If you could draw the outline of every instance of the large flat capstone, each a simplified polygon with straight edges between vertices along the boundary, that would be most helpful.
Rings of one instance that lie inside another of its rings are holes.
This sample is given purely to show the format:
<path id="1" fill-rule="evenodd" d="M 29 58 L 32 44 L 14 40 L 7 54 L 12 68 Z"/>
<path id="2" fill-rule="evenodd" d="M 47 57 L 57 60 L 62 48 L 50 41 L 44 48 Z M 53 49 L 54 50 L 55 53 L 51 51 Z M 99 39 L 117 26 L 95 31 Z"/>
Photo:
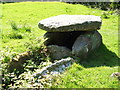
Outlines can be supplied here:
<path id="1" fill-rule="evenodd" d="M 62 32 L 77 31 L 89 31 L 96 30 L 100 29 L 101 25 L 102 22 L 100 17 L 99 16 L 89 15 L 60 15 L 52 17 L 51 17 L 43 20 L 39 22 L 38 27 L 41 29 L 45 30 L 49 32 Z"/>

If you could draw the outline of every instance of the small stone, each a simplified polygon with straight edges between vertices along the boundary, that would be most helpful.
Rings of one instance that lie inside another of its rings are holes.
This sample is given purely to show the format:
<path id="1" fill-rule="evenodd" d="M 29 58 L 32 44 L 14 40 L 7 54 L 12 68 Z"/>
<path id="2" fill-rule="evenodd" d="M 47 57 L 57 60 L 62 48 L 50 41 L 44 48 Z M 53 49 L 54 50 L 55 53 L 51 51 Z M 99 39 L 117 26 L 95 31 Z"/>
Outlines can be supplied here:
<path id="1" fill-rule="evenodd" d="M 60 73 L 56 71 L 52 71 L 51 74 L 51 75 L 55 75 Z"/>
<path id="2" fill-rule="evenodd" d="M 117 77 L 117 78 L 120 82 L 120 72 L 114 72 L 116 73 L 112 73 L 111 76 L 112 77 Z"/>
<path id="3" fill-rule="evenodd" d="M 62 65 L 62 68 L 65 68 L 65 65 Z"/>

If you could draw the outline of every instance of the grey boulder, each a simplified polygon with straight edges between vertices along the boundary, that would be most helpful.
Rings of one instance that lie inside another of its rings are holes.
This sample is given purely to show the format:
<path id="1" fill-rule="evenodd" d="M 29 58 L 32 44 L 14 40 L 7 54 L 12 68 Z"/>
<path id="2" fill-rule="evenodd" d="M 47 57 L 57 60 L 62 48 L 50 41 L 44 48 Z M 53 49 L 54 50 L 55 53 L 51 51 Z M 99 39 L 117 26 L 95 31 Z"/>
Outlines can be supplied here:
<path id="1" fill-rule="evenodd" d="M 61 59 L 66 57 L 71 56 L 71 50 L 63 46 L 53 45 L 49 45 L 48 47 L 47 45 L 48 53 L 49 53 L 51 58 L 54 59 Z"/>
<path id="2" fill-rule="evenodd" d="M 102 38 L 101 34 L 97 31 L 95 31 L 94 34 L 92 34 L 90 38 L 91 38 L 92 46 L 91 50 L 94 50 L 99 47 L 102 43 Z"/>
<path id="3" fill-rule="evenodd" d="M 91 31 L 93 32 L 88 32 L 82 35 L 81 35 L 78 37 L 73 45 L 72 50 L 72 54 L 79 57 L 84 58 L 86 58 L 90 51 L 94 50 L 100 46 L 102 42 L 102 38 L 98 31 Z"/>
<path id="4" fill-rule="evenodd" d="M 38 25 L 39 28 L 45 30 L 49 32 L 62 32 L 77 31 L 89 31 L 96 30 L 100 29 L 101 25 L 102 22 L 100 17 L 99 16 L 89 15 L 57 15 L 59 16 L 54 16 L 40 21 Z"/>

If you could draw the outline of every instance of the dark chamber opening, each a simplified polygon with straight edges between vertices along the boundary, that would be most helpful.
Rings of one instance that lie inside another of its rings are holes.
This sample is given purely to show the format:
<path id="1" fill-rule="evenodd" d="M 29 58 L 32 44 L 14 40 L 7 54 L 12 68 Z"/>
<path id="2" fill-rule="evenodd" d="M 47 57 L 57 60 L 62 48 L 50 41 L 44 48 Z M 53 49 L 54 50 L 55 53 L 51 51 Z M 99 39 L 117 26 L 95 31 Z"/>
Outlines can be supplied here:
<path id="1" fill-rule="evenodd" d="M 72 49 L 72 47 L 77 37 L 82 34 L 86 32 L 82 31 L 73 31 L 71 32 L 47 32 L 44 36 L 45 38 L 49 38 L 43 43 L 47 46 L 50 45 L 55 45 L 67 47 L 67 48 Z"/>

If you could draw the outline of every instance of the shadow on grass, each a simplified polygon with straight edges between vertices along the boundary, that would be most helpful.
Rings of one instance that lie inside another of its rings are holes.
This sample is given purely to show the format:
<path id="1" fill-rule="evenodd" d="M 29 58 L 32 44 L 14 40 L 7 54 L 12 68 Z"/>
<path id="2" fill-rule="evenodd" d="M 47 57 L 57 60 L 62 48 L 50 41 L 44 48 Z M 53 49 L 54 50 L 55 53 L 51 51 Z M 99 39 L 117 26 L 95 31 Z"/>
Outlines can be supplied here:
<path id="1" fill-rule="evenodd" d="M 90 54 L 89 55 L 87 59 L 81 63 L 80 64 L 82 65 L 86 68 L 92 67 L 107 66 L 113 67 L 114 66 L 118 66 L 118 61 L 119 63 L 120 59 L 114 52 L 112 52 L 109 50 L 107 48 L 103 43 L 100 47 L 101 48 L 99 48 Z"/>

